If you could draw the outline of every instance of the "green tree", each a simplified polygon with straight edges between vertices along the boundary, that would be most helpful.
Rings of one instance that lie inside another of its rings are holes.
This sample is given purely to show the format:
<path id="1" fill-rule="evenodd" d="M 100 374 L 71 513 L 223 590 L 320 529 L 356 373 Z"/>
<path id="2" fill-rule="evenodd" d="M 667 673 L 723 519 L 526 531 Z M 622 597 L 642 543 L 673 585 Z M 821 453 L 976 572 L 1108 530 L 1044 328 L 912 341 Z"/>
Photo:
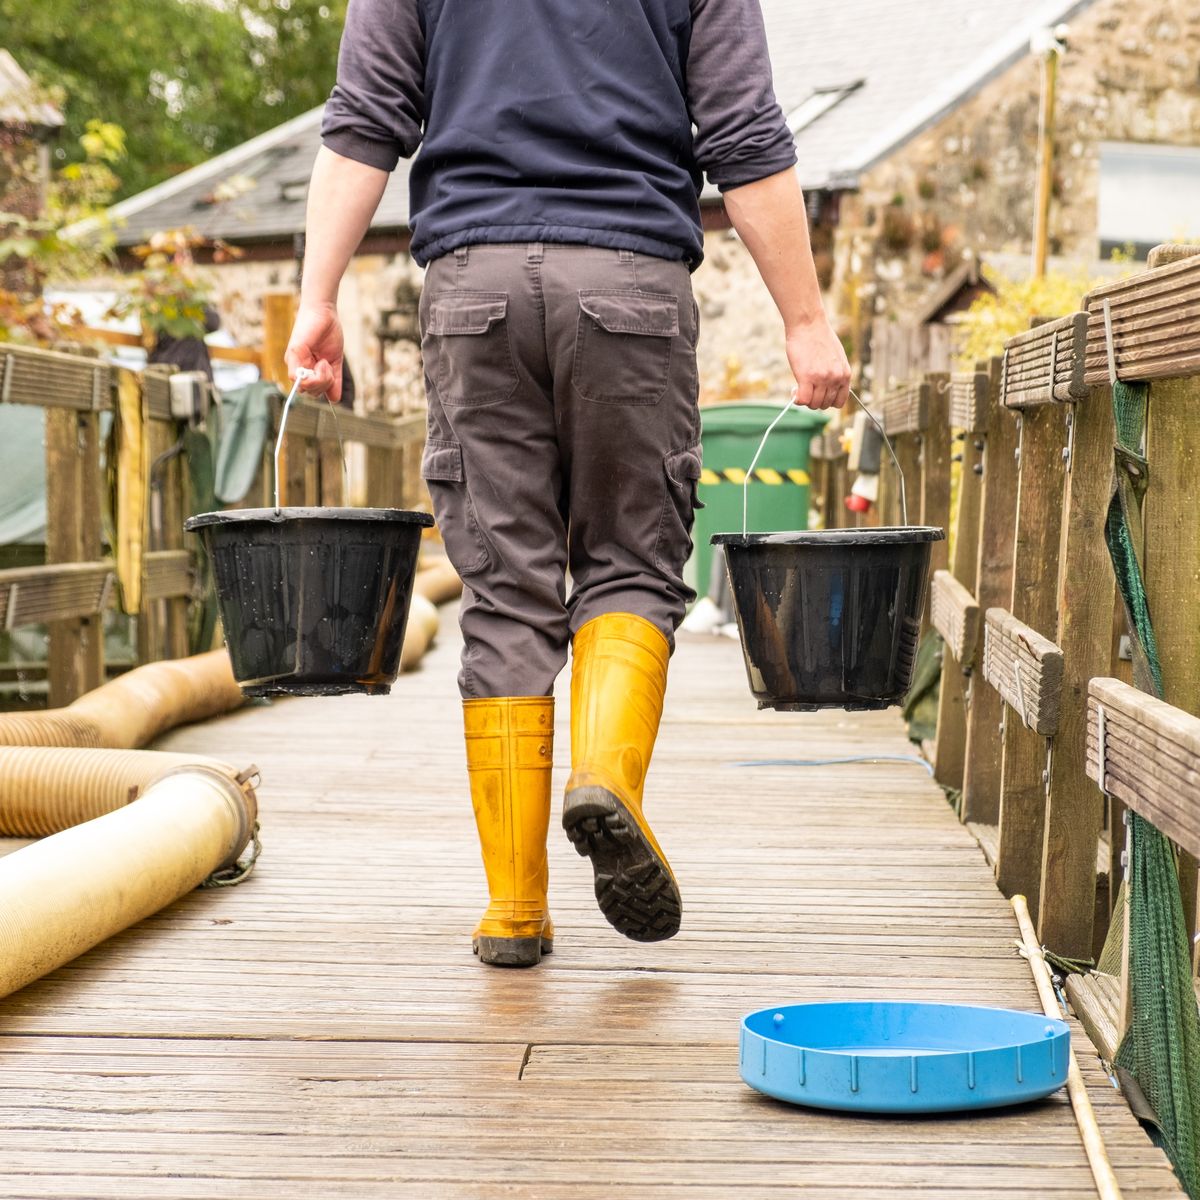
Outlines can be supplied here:
<path id="1" fill-rule="evenodd" d="M 28 72 L 61 95 L 66 123 L 58 150 L 60 164 L 80 160 L 79 139 L 86 134 L 88 120 L 101 116 L 121 126 L 127 133 L 127 155 L 121 165 L 122 195 L 132 194 L 209 158 L 323 101 L 332 85 L 345 0 L 223 0 L 104 0 L 0 0 L 0 20 L 5 46 Z"/>

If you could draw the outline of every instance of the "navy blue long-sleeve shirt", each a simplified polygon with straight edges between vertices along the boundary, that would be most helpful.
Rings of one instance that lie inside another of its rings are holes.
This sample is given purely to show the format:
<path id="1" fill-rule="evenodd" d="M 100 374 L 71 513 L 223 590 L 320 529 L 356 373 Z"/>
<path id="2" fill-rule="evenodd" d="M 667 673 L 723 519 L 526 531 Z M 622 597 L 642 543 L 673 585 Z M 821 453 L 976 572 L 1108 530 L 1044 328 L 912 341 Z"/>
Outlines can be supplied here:
<path id="1" fill-rule="evenodd" d="M 460 246 L 483 242 L 549 241 L 628 249 L 698 264 L 704 252 L 698 200 L 704 174 L 723 191 L 775 174 L 796 162 L 793 140 L 774 95 L 759 0 L 388 0 L 350 0 L 335 87 L 324 112 L 323 142 L 338 154 L 390 172 L 400 157 L 418 154 L 410 174 L 412 254 L 422 264 Z"/>

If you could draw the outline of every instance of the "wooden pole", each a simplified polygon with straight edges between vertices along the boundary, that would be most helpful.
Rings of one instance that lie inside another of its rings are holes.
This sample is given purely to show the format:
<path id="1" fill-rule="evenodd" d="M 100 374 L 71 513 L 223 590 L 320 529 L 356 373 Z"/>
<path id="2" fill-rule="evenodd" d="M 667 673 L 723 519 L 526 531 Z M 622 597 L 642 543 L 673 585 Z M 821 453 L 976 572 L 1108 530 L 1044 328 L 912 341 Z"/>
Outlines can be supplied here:
<path id="1" fill-rule="evenodd" d="M 1047 258 L 1049 219 L 1053 177 L 1054 134 L 1057 78 L 1060 47 L 1056 45 L 1046 52 L 1043 64 L 1043 82 L 1039 124 L 1037 200 L 1036 206 L 1033 257 L 1033 276 L 1040 279 L 1045 276 Z"/>
<path id="2" fill-rule="evenodd" d="M 1100 1200 L 1121 1200 L 1122 1192 L 1106 1150 L 1103 1138 L 1074 1050 L 1069 1049 L 1067 1090 Z M 1029 963 L 1045 1014 L 1048 1018 L 1061 1019 L 1061 1012 L 1054 991 L 1050 973 L 1033 927 L 1025 897 L 1016 894 L 1011 901 L 1020 928 L 1023 955 Z"/>

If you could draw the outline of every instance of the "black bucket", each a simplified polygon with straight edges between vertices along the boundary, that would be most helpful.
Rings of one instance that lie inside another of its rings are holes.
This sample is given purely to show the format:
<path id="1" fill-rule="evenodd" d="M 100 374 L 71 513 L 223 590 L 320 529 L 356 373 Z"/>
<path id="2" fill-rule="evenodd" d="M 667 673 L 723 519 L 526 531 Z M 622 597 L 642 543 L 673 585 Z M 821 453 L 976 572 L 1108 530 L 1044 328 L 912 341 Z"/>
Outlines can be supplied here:
<path id="1" fill-rule="evenodd" d="M 185 528 L 201 535 L 211 562 L 234 675 L 246 696 L 297 695 L 387 694 L 397 674 L 414 584 L 422 529 L 434 524 L 429 514 L 391 509 L 349 508 L 272 508 L 208 513 L 188 519 Z"/>
<path id="2" fill-rule="evenodd" d="M 933 542 L 944 539 L 944 530 L 927 526 L 756 534 L 716 534 L 710 540 L 724 549 L 750 686 L 761 708 L 807 712 L 822 708 L 879 709 L 901 702 L 911 685 Z"/>

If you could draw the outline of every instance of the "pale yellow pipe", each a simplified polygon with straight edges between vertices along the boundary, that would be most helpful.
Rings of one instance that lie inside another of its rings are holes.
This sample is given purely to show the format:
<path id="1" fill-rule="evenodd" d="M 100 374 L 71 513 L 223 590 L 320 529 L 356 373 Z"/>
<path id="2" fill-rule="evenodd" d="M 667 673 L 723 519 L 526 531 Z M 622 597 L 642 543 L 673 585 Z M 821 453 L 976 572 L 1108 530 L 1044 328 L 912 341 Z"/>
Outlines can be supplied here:
<path id="1" fill-rule="evenodd" d="M 415 591 L 436 605 L 440 605 L 461 596 L 463 589 L 462 581 L 453 567 L 448 561 L 443 560 L 420 568 L 416 578 Z"/>
<path id="2" fill-rule="evenodd" d="M 0 995 L 10 994 L 185 895 L 218 870 L 233 865 L 255 829 L 256 804 L 253 789 L 225 772 L 229 769 L 194 765 L 173 769 L 153 783 L 140 798 L 122 808 L 34 843 L 0 859 Z"/>
<path id="3" fill-rule="evenodd" d="M 171 771 L 191 766 L 216 771 L 237 783 L 238 776 L 234 769 L 214 760 L 190 755 L 145 751 L 50 748 L 0 748 L 0 837 L 39 837 L 52 834 L 121 808 L 145 793 L 151 785 Z"/>
<path id="4" fill-rule="evenodd" d="M 0 714 L 0 746 L 45 746 L 135 749 L 180 724 L 203 720 L 230 711 L 244 702 L 233 675 L 227 651 L 223 649 L 183 659 L 158 662 L 139 667 L 79 698 L 67 707 L 38 713 Z"/>
<path id="5" fill-rule="evenodd" d="M 410 670 L 416 666 L 430 647 L 437 633 L 440 622 L 438 611 L 434 604 L 418 592 L 412 598 L 402 649 L 400 666 L 401 672 Z"/>

